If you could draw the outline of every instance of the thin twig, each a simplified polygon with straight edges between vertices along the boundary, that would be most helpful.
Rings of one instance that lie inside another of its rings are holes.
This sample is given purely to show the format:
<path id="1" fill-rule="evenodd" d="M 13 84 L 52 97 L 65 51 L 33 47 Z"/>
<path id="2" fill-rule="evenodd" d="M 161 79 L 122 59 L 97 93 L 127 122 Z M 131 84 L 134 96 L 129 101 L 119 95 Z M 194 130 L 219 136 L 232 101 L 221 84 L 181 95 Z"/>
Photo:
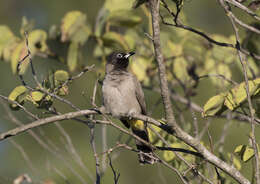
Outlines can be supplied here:
<path id="1" fill-rule="evenodd" d="M 120 178 L 120 173 L 117 174 L 117 173 L 114 168 L 112 164 L 112 161 L 110 156 L 108 153 L 109 163 L 109 164 L 112 170 L 114 178 L 114 184 L 118 184 L 119 176 Z"/>
<path id="2" fill-rule="evenodd" d="M 249 85 L 247 71 L 248 61 L 247 63 L 246 59 L 242 53 L 240 47 L 240 37 L 238 31 L 239 31 L 236 25 L 236 23 L 238 23 L 231 10 L 231 7 L 222 0 L 218 0 L 219 4 L 224 8 L 225 12 L 231 23 L 236 37 L 236 42 L 237 50 L 240 62 L 243 68 L 243 72 L 244 74 L 246 91 L 248 104 L 249 104 L 249 108 L 251 119 L 251 137 L 252 143 L 254 150 L 255 165 L 254 169 L 255 177 L 254 175 L 257 184 L 260 184 L 260 168 L 259 161 L 258 150 L 255 137 L 255 128 L 254 115 L 255 111 L 253 108 L 250 95 L 249 89 Z"/>

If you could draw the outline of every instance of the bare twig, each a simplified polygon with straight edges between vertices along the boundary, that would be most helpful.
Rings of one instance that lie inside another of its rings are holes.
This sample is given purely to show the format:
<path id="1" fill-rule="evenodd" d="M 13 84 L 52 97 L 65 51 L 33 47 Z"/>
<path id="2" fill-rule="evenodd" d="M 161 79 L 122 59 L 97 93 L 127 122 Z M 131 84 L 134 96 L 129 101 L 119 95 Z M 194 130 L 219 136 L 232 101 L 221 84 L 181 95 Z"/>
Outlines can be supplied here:
<path id="1" fill-rule="evenodd" d="M 255 128 L 254 115 L 255 111 L 253 108 L 249 91 L 249 85 L 247 73 L 247 64 L 248 66 L 246 59 L 242 53 L 240 47 L 240 38 L 236 24 L 237 23 L 239 24 L 239 22 L 237 22 L 236 17 L 233 14 L 229 5 L 230 4 L 225 4 L 224 0 L 218 0 L 218 1 L 223 8 L 224 8 L 225 12 L 229 19 L 232 25 L 233 29 L 235 33 L 236 39 L 236 45 L 239 58 L 241 64 L 243 68 L 243 71 L 245 80 L 246 88 L 247 100 L 249 105 L 249 109 L 251 118 L 251 133 L 252 131 L 251 137 L 252 143 L 254 150 L 255 165 L 254 170 L 256 182 L 258 184 L 260 184 L 260 170 L 259 161 L 258 150 L 255 137 Z"/>
<path id="2" fill-rule="evenodd" d="M 120 173 L 117 174 L 117 173 L 114 168 L 112 164 L 112 161 L 110 156 L 108 153 L 109 163 L 109 164 L 112 170 L 114 177 L 114 184 L 118 184 L 119 176 L 120 178 Z"/>

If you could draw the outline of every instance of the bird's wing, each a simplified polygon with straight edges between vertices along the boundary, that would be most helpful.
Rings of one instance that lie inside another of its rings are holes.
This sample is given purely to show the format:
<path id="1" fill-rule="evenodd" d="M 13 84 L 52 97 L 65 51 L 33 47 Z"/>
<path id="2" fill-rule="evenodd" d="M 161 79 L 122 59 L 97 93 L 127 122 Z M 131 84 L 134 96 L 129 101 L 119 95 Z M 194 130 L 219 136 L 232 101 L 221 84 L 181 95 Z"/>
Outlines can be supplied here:
<path id="1" fill-rule="evenodd" d="M 145 100 L 143 91 L 140 83 L 136 77 L 137 76 L 133 76 L 135 85 L 135 91 L 136 97 L 141 107 L 142 113 L 142 114 L 146 115 L 147 113 Z"/>

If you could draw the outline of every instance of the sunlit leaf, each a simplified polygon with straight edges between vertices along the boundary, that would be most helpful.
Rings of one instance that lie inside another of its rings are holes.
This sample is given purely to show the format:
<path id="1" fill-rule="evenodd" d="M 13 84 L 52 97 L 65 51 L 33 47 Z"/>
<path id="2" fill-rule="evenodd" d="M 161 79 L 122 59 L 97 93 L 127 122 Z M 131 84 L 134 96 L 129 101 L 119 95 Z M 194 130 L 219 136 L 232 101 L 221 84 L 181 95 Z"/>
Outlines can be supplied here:
<path id="1" fill-rule="evenodd" d="M 179 57 L 175 59 L 173 65 L 173 71 L 177 78 L 183 82 L 187 82 L 189 80 L 189 76 L 187 72 L 188 64 L 185 58 L 183 57 Z"/>
<path id="2" fill-rule="evenodd" d="M 31 91 L 31 96 L 33 101 L 38 102 L 42 100 L 45 94 L 39 91 L 33 91 L 32 93 Z"/>
<path id="3" fill-rule="evenodd" d="M 74 42 L 71 42 L 69 47 L 67 59 L 67 64 L 68 66 L 70 71 L 74 71 L 76 69 L 78 60 L 78 43 Z"/>
<path id="4" fill-rule="evenodd" d="M 9 28 L 9 27 L 2 25 L 0 25 L 0 36 L 1 34 L 0 39 L 0 58 L 4 57 L 4 52 L 6 48 L 11 46 L 12 45 L 17 41 L 17 39 Z M 3 58 L 6 60 L 10 58 L 8 57 Z M 11 50 L 9 49 L 7 50 L 6 51 L 6 52 Z M 7 55 L 10 56 L 10 54 Z"/>
<path id="5" fill-rule="evenodd" d="M 246 145 L 240 145 L 236 147 L 234 151 L 236 153 L 240 156 L 241 160 L 245 162 L 251 159 L 254 155 L 254 149 Z"/>
<path id="6" fill-rule="evenodd" d="M 62 83 L 63 82 L 64 82 L 69 79 L 69 75 L 68 72 L 67 72 L 63 70 L 57 70 L 54 74 L 54 76 L 55 80 Z"/>
<path id="7" fill-rule="evenodd" d="M 16 101 L 21 104 L 24 102 L 25 98 L 23 97 L 25 93 L 27 92 L 27 88 L 24 86 L 18 86 L 9 94 L 8 98 L 13 101 Z M 20 108 L 15 104 L 11 104 L 10 107 L 15 110 L 17 110 Z M 22 97 L 23 98 L 20 98 L 18 97 Z"/>
<path id="8" fill-rule="evenodd" d="M 142 57 L 134 57 L 133 61 L 130 62 L 131 71 L 136 75 L 139 81 L 143 81 L 147 79 L 146 71 L 148 67 L 150 62 L 149 59 Z"/>
<path id="9" fill-rule="evenodd" d="M 244 102 L 245 102 L 247 98 L 245 82 L 242 83 L 238 85 L 233 88 L 227 93 L 226 98 L 224 103 L 226 107 L 227 107 L 231 110 L 233 110 L 239 106 Z M 254 95 L 253 96 L 258 94 L 260 90 L 260 78 L 248 82 L 249 88 L 249 94 L 250 96 Z"/>
<path id="10" fill-rule="evenodd" d="M 25 42 L 22 42 L 17 45 L 12 53 L 11 58 L 11 68 L 13 73 L 15 74 L 17 71 L 17 66 L 20 60 L 22 60 L 27 54 L 27 49 L 25 45 Z M 23 74 L 26 70 L 29 62 L 28 58 L 22 62 L 20 69 L 20 74 Z"/>
<path id="11" fill-rule="evenodd" d="M 131 27 L 136 26 L 136 25 L 141 23 L 142 19 L 140 16 L 139 16 L 133 11 L 117 10 L 119 11 L 114 11 L 108 16 L 107 21 L 108 21 L 113 25 L 123 26 L 127 27 Z"/>
<path id="12" fill-rule="evenodd" d="M 82 26 L 80 29 L 75 32 L 76 33 L 72 35 L 71 40 L 73 42 L 80 43 L 78 44 L 82 45 L 88 40 L 90 33 L 91 35 L 91 31 L 89 27 L 90 26 Z"/>
<path id="13" fill-rule="evenodd" d="M 211 97 L 206 103 L 203 108 L 202 116 L 205 117 L 209 116 L 213 116 L 219 113 L 224 111 L 226 108 L 224 106 L 225 96 L 227 96 L 223 93 L 220 94 L 212 97 Z"/>
<path id="14" fill-rule="evenodd" d="M 146 0 L 135 0 L 134 5 L 133 3 L 133 8 L 137 8 L 146 2 L 148 1 Z"/>
<path id="15" fill-rule="evenodd" d="M 130 10 L 132 7 L 132 3 L 133 5 L 134 0 L 126 0 L 128 1 L 124 0 L 106 0 L 104 5 L 105 9 L 109 10 L 110 12 L 120 10 Z"/>
<path id="16" fill-rule="evenodd" d="M 102 38 L 103 42 L 106 47 L 110 47 L 117 48 L 123 50 L 127 50 L 129 49 L 126 41 L 123 36 L 118 33 L 114 32 L 108 32 L 104 34 Z"/>
<path id="17" fill-rule="evenodd" d="M 37 30 L 33 30 L 33 31 L 29 33 L 28 39 L 29 43 L 29 47 L 32 55 L 36 54 L 35 53 L 40 51 L 41 52 L 45 52 L 48 48 L 47 44 L 46 43 L 47 37 L 47 33 L 44 31 L 39 29 Z"/>
<path id="18" fill-rule="evenodd" d="M 70 40 L 73 35 L 79 30 L 83 27 L 85 26 L 86 22 L 86 15 L 79 11 L 71 11 L 66 14 L 62 20 L 61 29 L 61 41 L 64 42 Z"/>

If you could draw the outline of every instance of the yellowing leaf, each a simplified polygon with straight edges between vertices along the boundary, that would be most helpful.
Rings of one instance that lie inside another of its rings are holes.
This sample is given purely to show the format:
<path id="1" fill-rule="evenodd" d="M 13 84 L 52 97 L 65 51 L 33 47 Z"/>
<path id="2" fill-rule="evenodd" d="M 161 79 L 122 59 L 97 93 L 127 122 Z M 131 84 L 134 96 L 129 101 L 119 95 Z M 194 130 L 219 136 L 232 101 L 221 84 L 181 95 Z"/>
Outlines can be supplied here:
<path id="1" fill-rule="evenodd" d="M 171 41 L 168 41 L 167 44 L 168 46 L 171 50 L 171 56 L 178 56 L 182 55 L 183 51 L 183 47 L 179 44 L 176 44 Z"/>
<path id="2" fill-rule="evenodd" d="M 124 0 L 106 0 L 104 5 L 105 9 L 109 10 L 110 12 L 120 10 L 130 10 L 132 7 L 132 3 L 133 5 L 134 0 L 126 0 L 128 1 Z"/>
<path id="3" fill-rule="evenodd" d="M 243 103 L 247 98 L 245 82 L 244 82 L 231 89 L 227 94 L 224 104 L 231 110 L 233 110 Z M 258 94 L 260 90 L 260 78 L 248 82 L 249 88 L 249 94 L 250 96 Z"/>
<path id="4" fill-rule="evenodd" d="M 8 27 L 3 25 L 0 25 L 0 36 L 1 34 L 0 39 L 0 59 L 3 55 L 4 49 L 11 43 L 15 41 L 16 41 L 16 37 L 14 35 Z"/>
<path id="5" fill-rule="evenodd" d="M 64 42 L 70 40 L 71 37 L 79 30 L 83 27 L 85 26 L 86 20 L 86 15 L 79 11 L 71 11 L 66 14 L 62 20 L 61 29 L 61 41 Z"/>
<path id="6" fill-rule="evenodd" d="M 42 100 L 45 94 L 41 92 L 37 91 L 33 91 L 32 93 L 31 91 L 31 96 L 33 101 L 38 102 Z"/>
<path id="7" fill-rule="evenodd" d="M 183 57 L 179 57 L 175 59 L 174 62 L 173 67 L 173 71 L 177 77 L 179 79 L 184 82 L 186 82 L 189 78 L 189 74 L 188 76 L 187 70 L 188 64 L 185 58 Z"/>
<path id="8" fill-rule="evenodd" d="M 240 162 L 238 158 L 237 160 L 237 157 L 234 156 L 229 153 L 227 155 L 229 159 L 233 159 L 231 160 L 234 166 L 239 170 L 242 168 L 240 167 L 242 167 Z"/>
<path id="9" fill-rule="evenodd" d="M 166 162 L 168 162 L 172 161 L 175 157 L 175 153 L 171 151 L 164 151 L 163 153 L 163 157 Z"/>
<path id="10" fill-rule="evenodd" d="M 136 15 L 137 14 L 133 11 L 119 10 L 118 11 L 114 11 L 110 14 L 109 14 L 108 18 L 107 22 L 108 21 L 113 25 L 123 26 L 127 27 L 131 27 L 136 26 L 136 25 L 141 23 L 142 19 L 140 16 Z"/>
<path id="11" fill-rule="evenodd" d="M 253 157 L 254 155 L 254 149 L 252 148 L 247 147 L 244 152 L 242 157 L 242 161 L 246 162 L 247 161 Z"/>
<path id="12" fill-rule="evenodd" d="M 240 156 L 241 160 L 245 162 L 252 158 L 254 155 L 254 149 L 246 145 L 240 145 L 236 147 L 234 151 L 236 153 Z"/>
<path id="13" fill-rule="evenodd" d="M 231 75 L 231 70 L 229 68 L 227 64 L 223 64 L 221 63 L 219 64 L 213 68 L 212 69 L 212 70 L 208 72 L 211 74 L 216 74 L 224 76 L 227 79 L 231 79 L 232 73 Z M 229 83 L 229 82 L 221 78 L 217 77 L 210 77 L 210 79 L 215 85 L 220 86 L 225 86 L 231 83 Z"/>
<path id="14" fill-rule="evenodd" d="M 221 94 L 211 97 L 206 103 L 203 108 L 202 116 L 205 117 L 209 116 L 213 116 L 223 111 L 224 109 L 225 111 L 224 103 L 225 99 L 225 95 L 226 94 L 222 93 Z"/>
<path id="15" fill-rule="evenodd" d="M 104 34 L 102 38 L 104 45 L 108 47 L 113 47 L 125 50 L 128 50 L 129 48 L 127 43 L 123 36 L 118 33 L 114 32 L 108 32 Z"/>
<path id="16" fill-rule="evenodd" d="M 62 83 L 63 82 L 64 82 L 69 79 L 69 75 L 68 72 L 67 72 L 63 70 L 57 70 L 54 74 L 54 76 L 55 80 Z"/>
<path id="17" fill-rule="evenodd" d="M 18 44 L 12 53 L 11 58 L 11 68 L 13 73 L 15 74 L 17 71 L 17 66 L 20 60 L 21 60 L 26 56 L 27 52 L 26 45 L 25 47 L 25 42 L 22 42 Z M 22 74 L 26 71 L 29 61 L 27 57 L 26 61 L 25 59 L 20 66 L 20 74 Z"/>
<path id="18" fill-rule="evenodd" d="M 21 104 L 22 103 L 24 102 L 24 98 L 18 98 L 23 95 L 27 92 L 27 88 L 23 86 L 18 86 L 9 94 L 8 98 L 13 101 L 16 101 Z M 10 107 L 14 109 L 16 109 L 19 107 L 15 104 L 11 104 L 11 106 Z"/>
<path id="19" fill-rule="evenodd" d="M 149 128 L 148 127 L 148 132 L 149 140 L 152 144 L 156 143 L 159 139 L 159 137 L 155 134 L 157 133 L 155 133 Z M 161 131 L 161 129 L 160 128 L 156 126 L 151 124 L 151 126 L 153 129 L 154 130 L 158 133 L 162 132 Z"/>
<path id="20" fill-rule="evenodd" d="M 38 29 L 37 30 L 33 30 L 33 31 L 29 33 L 28 39 L 29 43 L 29 47 L 32 55 L 33 55 L 37 52 L 43 52 L 47 50 L 48 48 L 46 43 L 47 37 L 47 33 L 45 31 Z"/>
<path id="21" fill-rule="evenodd" d="M 149 61 L 145 58 L 141 57 L 135 57 L 133 61 L 130 62 L 131 71 L 136 75 L 139 81 L 143 81 L 147 78 L 146 71 L 149 65 Z"/>
<path id="22" fill-rule="evenodd" d="M 70 71 L 74 71 L 75 70 L 77 66 L 78 56 L 78 43 L 74 42 L 71 42 L 69 48 L 67 59 L 67 64 L 69 68 Z"/>
<path id="23" fill-rule="evenodd" d="M 80 29 L 75 32 L 76 33 L 72 35 L 71 40 L 73 42 L 80 43 L 78 44 L 82 45 L 86 42 L 89 37 L 89 36 L 91 33 L 91 31 L 89 27 L 87 26 L 82 26 Z"/>

